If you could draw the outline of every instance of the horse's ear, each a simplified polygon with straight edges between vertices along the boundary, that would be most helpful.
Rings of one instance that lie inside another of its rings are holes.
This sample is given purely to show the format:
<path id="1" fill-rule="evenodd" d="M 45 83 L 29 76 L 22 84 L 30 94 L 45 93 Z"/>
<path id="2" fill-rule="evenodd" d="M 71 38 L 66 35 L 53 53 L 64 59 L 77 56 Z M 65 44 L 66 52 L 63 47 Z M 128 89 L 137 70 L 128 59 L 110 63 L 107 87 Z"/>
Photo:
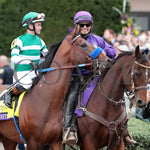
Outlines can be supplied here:
<path id="1" fill-rule="evenodd" d="M 72 40 L 75 36 L 76 34 L 76 29 L 75 27 L 69 36 Z"/>
<path id="2" fill-rule="evenodd" d="M 72 39 L 78 35 L 79 35 L 80 30 L 80 26 L 77 24 L 76 24 L 74 29 L 70 35 L 71 40 Z"/>
<path id="3" fill-rule="evenodd" d="M 78 24 L 76 24 L 76 34 L 77 36 L 80 32 L 80 25 Z"/>
<path id="4" fill-rule="evenodd" d="M 138 58 L 140 57 L 140 51 L 139 46 L 140 45 L 136 46 L 135 51 L 135 57 Z"/>

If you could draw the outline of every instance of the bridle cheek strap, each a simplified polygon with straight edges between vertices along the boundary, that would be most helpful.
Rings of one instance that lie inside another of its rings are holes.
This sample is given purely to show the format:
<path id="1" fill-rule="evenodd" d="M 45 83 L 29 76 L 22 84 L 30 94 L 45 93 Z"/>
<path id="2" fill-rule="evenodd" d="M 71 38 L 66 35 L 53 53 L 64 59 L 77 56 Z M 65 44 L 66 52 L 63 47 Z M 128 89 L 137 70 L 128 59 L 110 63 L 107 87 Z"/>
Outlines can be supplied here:
<path id="1" fill-rule="evenodd" d="M 132 86 L 130 92 L 129 90 L 129 95 L 134 95 L 135 97 L 135 91 L 140 90 L 147 90 L 147 86 L 141 86 L 135 87 L 134 79 L 133 75 L 134 77 L 134 68 L 135 64 L 136 64 L 146 69 L 145 74 L 146 78 L 145 81 L 147 84 L 148 80 L 148 71 L 149 67 L 141 64 L 136 61 L 135 62 L 135 63 L 132 68 L 131 71 L 132 71 L 131 74 L 131 84 Z"/>

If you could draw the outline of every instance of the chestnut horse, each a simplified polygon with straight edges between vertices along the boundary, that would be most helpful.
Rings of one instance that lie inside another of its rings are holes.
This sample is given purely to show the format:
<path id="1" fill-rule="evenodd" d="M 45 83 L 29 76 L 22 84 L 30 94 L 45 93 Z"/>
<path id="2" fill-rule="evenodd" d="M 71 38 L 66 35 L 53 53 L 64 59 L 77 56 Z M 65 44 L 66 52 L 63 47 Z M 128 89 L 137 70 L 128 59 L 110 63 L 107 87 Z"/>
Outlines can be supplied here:
<path id="1" fill-rule="evenodd" d="M 97 150 L 105 146 L 110 150 L 123 150 L 125 149 L 123 137 L 124 137 L 127 126 L 127 115 L 125 109 L 123 97 L 125 88 L 129 91 L 134 93 L 137 105 L 141 107 L 145 106 L 147 104 L 147 100 L 146 96 L 148 79 L 150 78 L 150 69 L 148 60 L 146 55 L 142 51 L 141 53 L 138 46 L 134 52 L 126 52 L 120 55 L 116 58 L 113 61 L 110 68 L 107 68 L 103 73 L 94 89 L 86 106 L 78 106 L 78 109 L 83 111 L 84 115 L 77 118 L 78 126 L 78 144 L 81 150 Z"/>
<path id="2" fill-rule="evenodd" d="M 95 48 L 85 40 L 79 36 L 76 36 L 78 32 L 76 27 L 71 34 L 67 36 L 59 47 L 52 62 L 50 67 L 55 68 L 59 68 L 59 69 L 45 73 L 40 81 L 29 91 L 25 95 L 21 104 L 19 114 L 19 122 L 20 130 L 24 139 L 27 144 L 27 150 L 38 150 L 44 145 L 50 145 L 51 150 L 59 150 L 63 149 L 63 145 L 61 139 L 62 132 L 63 106 L 64 101 L 69 85 L 73 66 L 74 67 L 78 67 L 79 64 L 87 64 L 85 63 L 91 64 L 92 58 L 89 56 Z M 15 150 L 16 144 L 24 141 L 20 137 L 15 125 L 14 120 L 9 120 L 7 121 L 0 121 L 0 137 L 5 149 L 6 150 Z M 107 57 L 103 51 L 97 58 L 107 61 Z M 1 90 L 6 89 L 1 86 Z M 66 65 L 66 69 L 62 68 Z M 46 60 L 50 58 L 47 57 Z"/>

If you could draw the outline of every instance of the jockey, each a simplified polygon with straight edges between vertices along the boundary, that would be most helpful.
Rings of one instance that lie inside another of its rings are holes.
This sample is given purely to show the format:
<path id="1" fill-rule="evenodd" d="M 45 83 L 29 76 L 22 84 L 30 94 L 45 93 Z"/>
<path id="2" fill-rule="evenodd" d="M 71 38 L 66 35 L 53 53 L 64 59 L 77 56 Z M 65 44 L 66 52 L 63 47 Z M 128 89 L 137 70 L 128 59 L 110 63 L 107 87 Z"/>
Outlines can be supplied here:
<path id="1" fill-rule="evenodd" d="M 70 144 L 68 145 L 76 144 L 77 140 L 77 136 L 76 131 L 77 131 L 76 120 L 72 118 L 75 118 L 74 113 L 76 105 L 78 99 L 78 95 L 80 88 L 81 84 L 81 80 L 79 76 L 73 76 L 72 74 L 72 77 L 68 93 L 67 94 L 66 101 L 66 105 L 64 115 L 63 134 L 63 143 Z M 80 33 L 81 37 L 85 39 L 96 48 L 96 47 L 100 47 L 105 52 L 108 57 L 112 59 L 116 57 L 116 49 L 111 45 L 104 41 L 105 40 L 101 37 L 92 33 L 93 21 L 92 15 L 89 12 L 85 11 L 79 11 L 74 17 L 74 24 L 75 26 L 79 26 L 80 28 L 79 35 Z M 128 141 L 132 143 L 133 142 L 134 144 L 134 141 Z"/>
<path id="2" fill-rule="evenodd" d="M 75 123 L 72 123 L 74 114 L 75 108 L 77 101 L 81 83 L 80 78 L 79 76 L 73 76 L 72 74 L 72 77 L 68 93 L 67 92 L 66 103 L 66 109 L 64 115 L 63 138 L 63 142 L 68 144 L 72 143 L 75 144 L 77 141 L 77 136 L 73 133 L 75 133 L 76 129 Z M 79 35 L 80 33 L 81 37 L 88 41 L 91 44 L 96 48 L 96 47 L 100 47 L 105 52 L 108 57 L 112 59 L 115 58 L 116 54 L 116 49 L 111 45 L 104 41 L 102 37 L 99 36 L 92 33 L 93 24 L 93 20 L 92 16 L 89 12 L 85 11 L 79 11 L 74 17 L 74 26 L 79 26 L 80 30 Z"/>
<path id="3" fill-rule="evenodd" d="M 111 45 L 105 42 L 102 37 L 99 36 L 92 33 L 93 25 L 93 20 L 92 16 L 89 12 L 85 11 L 79 11 L 74 17 L 74 24 L 75 26 L 78 25 L 80 26 L 80 32 L 79 34 L 91 44 L 96 48 L 97 47 L 98 47 L 102 48 L 108 57 L 112 59 L 115 58 L 116 54 L 116 49 Z"/>
<path id="4" fill-rule="evenodd" d="M 18 37 L 14 40 L 13 41 L 11 45 L 11 61 L 14 65 L 15 69 L 14 71 L 15 71 L 13 79 L 13 82 L 16 82 L 15 86 L 13 86 L 13 88 L 4 94 L 5 100 L 5 105 L 9 107 L 10 108 L 12 108 L 11 103 L 11 97 L 14 95 L 16 95 L 24 91 L 29 89 L 32 85 L 32 80 L 36 75 L 35 71 L 32 69 L 36 69 L 32 67 L 34 67 L 39 63 L 41 53 L 45 58 L 46 54 L 47 56 L 48 50 L 43 40 L 39 37 L 38 36 L 41 32 L 42 27 L 41 24 L 44 20 L 45 15 L 42 13 L 33 12 L 29 12 L 23 17 L 22 26 L 26 28 L 26 34 L 22 35 Z M 20 85 L 19 83 L 15 81 L 19 81 Z"/>

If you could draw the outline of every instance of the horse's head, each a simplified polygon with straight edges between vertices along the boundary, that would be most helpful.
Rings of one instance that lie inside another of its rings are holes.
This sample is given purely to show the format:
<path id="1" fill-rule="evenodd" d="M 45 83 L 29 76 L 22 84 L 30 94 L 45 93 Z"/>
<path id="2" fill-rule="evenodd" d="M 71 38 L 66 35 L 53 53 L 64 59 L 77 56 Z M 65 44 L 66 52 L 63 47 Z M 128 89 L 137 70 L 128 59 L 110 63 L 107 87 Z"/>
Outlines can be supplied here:
<path id="1" fill-rule="evenodd" d="M 78 35 L 79 30 L 77 26 L 72 32 L 71 34 L 67 36 L 63 42 L 60 47 L 61 48 L 63 49 L 63 51 L 61 50 L 61 52 L 63 56 L 64 57 L 68 57 L 68 61 L 71 62 L 73 63 L 71 64 L 79 64 L 86 63 L 92 60 L 92 58 L 90 56 L 91 52 L 96 49 L 95 48 L 94 46 L 93 46 L 79 35 L 79 33 Z M 107 60 L 108 62 L 108 57 L 106 55 L 104 51 L 103 52 L 99 54 L 97 58 L 101 60 L 106 62 Z"/>
<path id="2" fill-rule="evenodd" d="M 134 94 L 136 102 L 136 106 L 139 107 L 143 107 L 148 103 L 147 90 L 147 86 L 150 76 L 150 67 L 148 59 L 145 53 L 141 51 L 140 52 L 139 46 L 137 46 L 134 53 L 134 58 L 130 61 L 134 62 L 132 64 L 132 66 L 130 66 L 131 76 L 131 82 L 130 87 L 127 88 Z"/>

